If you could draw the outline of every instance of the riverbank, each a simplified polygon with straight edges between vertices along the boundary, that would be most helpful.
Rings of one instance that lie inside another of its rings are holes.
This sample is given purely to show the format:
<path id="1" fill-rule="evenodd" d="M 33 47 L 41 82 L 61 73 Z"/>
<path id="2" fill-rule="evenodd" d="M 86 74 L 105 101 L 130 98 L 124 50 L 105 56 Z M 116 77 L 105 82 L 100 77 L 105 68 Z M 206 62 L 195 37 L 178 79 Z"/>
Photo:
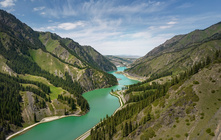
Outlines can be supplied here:
<path id="1" fill-rule="evenodd" d="M 126 77 L 130 79 L 135 80 L 142 82 L 146 80 L 146 78 L 145 77 L 133 76 L 129 74 L 124 72 L 125 71 L 119 71 L 114 73 L 118 74 L 122 74 Z"/>
<path id="2" fill-rule="evenodd" d="M 132 76 L 127 73 L 123 72 L 122 74 L 128 78 L 134 80 L 136 80 L 142 82 L 146 80 L 147 78 L 135 76 Z"/>
<path id="3" fill-rule="evenodd" d="M 68 115 L 56 116 L 48 117 L 44 118 L 39 122 L 33 124 L 29 126 L 24 128 L 21 130 L 20 130 L 17 132 L 13 134 L 8 136 L 6 139 L 7 140 L 8 140 L 16 136 L 17 135 L 18 135 L 34 127 L 35 126 L 39 125 L 39 124 L 48 122 L 52 121 L 66 117 L 74 116 L 78 116 L 78 117 L 82 115 L 76 114 L 71 114 L 73 115 Z"/>
<path id="4" fill-rule="evenodd" d="M 111 95 L 117 97 L 118 98 L 120 103 L 120 107 L 116 109 L 114 113 L 113 112 L 113 116 L 118 110 L 122 109 L 122 108 L 126 102 L 126 101 L 123 96 L 122 97 L 120 93 L 119 92 L 121 91 L 117 91 L 116 94 L 115 94 L 111 92 L 110 93 Z M 91 129 L 88 130 L 88 131 L 81 135 L 77 138 L 75 139 L 78 140 L 84 140 L 88 137 L 90 136 L 90 131 Z M 95 126 L 92 128 L 96 127 L 96 125 Z M 97 126 L 98 125 L 99 124 L 98 122 Z"/>

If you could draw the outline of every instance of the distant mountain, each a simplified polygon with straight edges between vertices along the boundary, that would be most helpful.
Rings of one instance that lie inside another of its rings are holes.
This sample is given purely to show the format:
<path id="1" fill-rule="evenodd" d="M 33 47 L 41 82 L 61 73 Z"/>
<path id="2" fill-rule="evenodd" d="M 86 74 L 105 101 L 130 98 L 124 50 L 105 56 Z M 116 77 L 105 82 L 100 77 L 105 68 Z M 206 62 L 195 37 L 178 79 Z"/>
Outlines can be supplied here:
<path id="1" fill-rule="evenodd" d="M 30 125 L 37 121 L 39 121 L 43 118 L 49 116 L 69 114 L 84 114 L 89 110 L 89 106 L 86 100 L 82 97 L 82 93 L 91 90 L 98 88 L 110 87 L 117 84 L 117 79 L 112 75 L 105 72 L 105 71 L 116 70 L 115 66 L 103 56 L 91 47 L 86 46 L 82 46 L 70 39 L 62 38 L 55 34 L 47 32 L 36 32 L 24 23 L 20 21 L 14 16 L 0 9 L 0 90 L 0 108 L 1 112 L 0 119 L 0 137 L 4 139 L 5 135 L 16 131 L 24 126 Z"/>
<path id="2" fill-rule="evenodd" d="M 125 98 L 126 102 L 114 115 L 104 118 L 96 127 L 92 129 L 90 138 L 93 140 L 100 139 L 120 139 L 124 140 L 133 139 L 150 140 L 148 139 L 159 140 L 187 139 L 204 140 L 217 140 L 221 138 L 221 114 L 221 30 L 221 23 L 218 23 L 204 30 L 197 30 L 185 35 L 176 36 L 157 47 L 143 57 L 137 60 L 132 65 L 132 66 L 127 72 L 132 75 L 141 76 L 145 76 L 146 80 L 142 82 L 126 87 L 124 91 L 114 91 L 114 94 L 120 94 L 120 98 Z"/>
<path id="3" fill-rule="evenodd" d="M 113 56 L 124 58 L 140 58 L 142 56 L 134 55 L 115 55 Z"/>
<path id="4" fill-rule="evenodd" d="M 221 22 L 220 22 L 204 30 L 196 30 L 188 34 L 184 35 L 178 35 L 172 38 L 161 45 L 155 48 L 144 56 L 136 61 L 132 64 L 130 69 L 127 70 L 128 73 L 134 75 L 150 77 L 153 74 L 166 75 L 171 73 L 172 72 L 175 74 L 181 71 L 187 70 L 187 69 L 195 63 L 198 62 L 203 59 L 208 55 L 211 55 L 215 50 L 220 49 L 221 27 Z"/>
<path id="5" fill-rule="evenodd" d="M 134 56 L 125 56 L 127 55 L 121 56 L 108 55 L 104 56 L 109 60 L 114 64 L 116 64 L 114 65 L 120 67 L 125 66 L 126 67 L 133 63 L 137 58 Z"/>

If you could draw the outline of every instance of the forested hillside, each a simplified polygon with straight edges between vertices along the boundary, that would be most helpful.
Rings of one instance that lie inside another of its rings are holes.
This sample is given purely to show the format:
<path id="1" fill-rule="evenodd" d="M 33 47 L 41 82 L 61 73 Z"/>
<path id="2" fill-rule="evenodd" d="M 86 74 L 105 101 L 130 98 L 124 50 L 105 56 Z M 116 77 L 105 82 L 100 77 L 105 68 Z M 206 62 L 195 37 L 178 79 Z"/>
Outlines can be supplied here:
<path id="1" fill-rule="evenodd" d="M 127 101 L 123 108 L 117 112 L 115 115 L 104 118 L 96 127 L 91 130 L 91 139 L 162 139 L 215 139 L 220 138 L 221 102 L 221 51 L 217 49 L 217 51 L 195 64 L 187 70 L 176 75 L 168 80 L 164 77 L 159 78 L 158 76 L 154 77 L 145 81 L 144 82 L 129 86 L 124 92 L 124 96 L 126 97 Z"/>
<path id="2" fill-rule="evenodd" d="M 114 76 L 104 72 L 110 70 L 116 70 L 115 66 L 100 54 L 93 49 L 93 51 L 90 55 L 90 51 L 85 51 L 83 46 L 82 46 L 70 39 L 64 39 L 55 34 L 49 33 L 37 32 L 33 30 L 28 26 L 20 21 L 12 15 L 0 9 L 0 90 L 0 107 L 1 112 L 0 121 L 1 139 L 5 139 L 5 136 L 33 123 L 41 120 L 42 118 L 57 115 L 74 114 L 81 115 L 86 113 L 90 108 L 86 100 L 82 97 L 82 93 L 93 89 L 100 88 L 109 87 L 117 84 L 117 80 Z M 71 42 L 78 44 L 77 47 L 81 50 L 81 56 L 76 50 L 70 47 Z M 103 61 L 97 64 L 95 54 Z M 86 55 L 88 59 L 84 59 L 82 55 Z"/>

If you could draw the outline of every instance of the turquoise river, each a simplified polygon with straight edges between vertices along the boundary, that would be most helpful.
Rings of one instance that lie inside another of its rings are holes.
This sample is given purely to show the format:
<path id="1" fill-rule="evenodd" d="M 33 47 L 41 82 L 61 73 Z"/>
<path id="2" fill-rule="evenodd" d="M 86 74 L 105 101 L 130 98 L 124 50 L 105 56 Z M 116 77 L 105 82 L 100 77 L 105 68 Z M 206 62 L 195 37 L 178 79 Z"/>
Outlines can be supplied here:
<path id="1" fill-rule="evenodd" d="M 130 85 L 138 82 L 139 81 L 129 79 L 123 75 L 122 74 L 118 74 L 114 73 L 117 71 L 113 71 L 108 73 L 115 75 L 114 76 L 119 79 L 119 85 L 109 88 L 99 89 L 84 93 L 83 96 L 88 102 L 90 106 L 90 111 L 85 115 L 78 117 L 72 116 L 63 118 L 56 120 L 50 122 L 42 123 L 34 127 L 25 133 L 16 137 L 12 139 L 15 140 L 72 140 L 76 138 L 94 126 L 98 123 L 99 123 L 100 119 L 105 117 L 107 113 L 109 116 L 113 114 L 116 109 L 119 108 L 120 104 L 118 98 L 109 94 L 111 91 L 111 89 L 116 90 L 121 90 L 124 85 Z M 118 67 L 118 71 L 124 71 L 125 67 Z"/>

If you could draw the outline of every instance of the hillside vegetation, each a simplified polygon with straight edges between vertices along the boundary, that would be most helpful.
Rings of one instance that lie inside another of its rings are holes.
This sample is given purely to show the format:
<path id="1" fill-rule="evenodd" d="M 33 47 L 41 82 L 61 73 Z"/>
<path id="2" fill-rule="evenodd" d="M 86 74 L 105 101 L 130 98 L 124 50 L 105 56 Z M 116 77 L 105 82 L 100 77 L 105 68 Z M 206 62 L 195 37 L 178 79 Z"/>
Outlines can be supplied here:
<path id="1" fill-rule="evenodd" d="M 149 76 L 158 74 L 165 75 L 175 75 L 181 72 L 186 70 L 190 67 L 195 63 L 200 61 L 207 56 L 211 56 L 215 51 L 215 50 L 220 49 L 221 45 L 221 23 L 218 23 L 204 30 L 196 30 L 188 34 L 184 35 L 180 35 L 176 36 L 159 46 L 155 48 L 144 56 L 131 65 L 131 68 L 127 70 L 127 73 L 133 75 L 149 77 Z"/>
<path id="2" fill-rule="evenodd" d="M 82 115 L 89 111 L 90 107 L 86 100 L 82 96 L 83 92 L 99 88 L 109 87 L 117 84 L 117 79 L 112 75 L 104 71 L 115 70 L 115 66 L 103 56 L 91 47 L 85 51 L 85 46 L 82 46 L 70 39 L 62 38 L 55 34 L 47 32 L 37 32 L 33 30 L 28 26 L 20 21 L 12 15 L 0 9 L 0 91 L 0 113 L 0 139 L 5 139 L 6 136 L 23 128 L 43 119 L 44 117 L 65 115 L 69 114 Z"/>
<path id="3" fill-rule="evenodd" d="M 184 48 L 180 48 L 179 54 L 185 54 L 184 56 L 180 55 L 174 50 L 179 48 L 174 48 L 173 45 L 168 46 L 162 49 L 156 48 L 145 56 L 134 63 L 132 68 L 127 71 L 128 72 L 134 71 L 135 72 L 149 72 L 150 68 L 154 67 L 156 71 L 151 71 L 146 80 L 140 83 L 126 87 L 124 91 L 124 97 L 127 101 L 121 110 L 117 111 L 114 115 L 104 118 L 101 123 L 91 130 L 91 139 L 139 139 L 143 140 L 154 139 L 166 140 L 179 139 L 220 139 L 221 137 L 220 129 L 221 123 L 221 72 L 221 49 L 220 34 L 215 32 L 219 31 L 220 23 L 202 31 L 198 31 L 198 39 L 204 39 L 204 41 L 199 44 L 195 42 L 193 36 L 186 35 L 184 36 L 177 36 L 171 40 L 175 41 L 180 40 L 186 36 L 189 36 L 189 40 L 196 43 L 196 45 L 185 48 L 188 44 L 182 43 Z M 166 56 L 170 54 L 171 58 L 175 57 L 177 60 L 172 61 L 167 65 L 161 66 L 163 59 L 157 62 L 156 61 L 157 59 L 162 58 L 169 60 Z M 213 34 L 212 37 L 208 37 L 209 33 Z M 187 63 L 189 64 L 185 67 L 181 67 Z M 210 32 L 204 35 L 204 31 Z M 165 71 L 169 67 L 170 67 L 169 71 Z M 189 34 L 196 34 L 194 32 Z M 202 51 L 203 53 L 198 53 Z"/>

